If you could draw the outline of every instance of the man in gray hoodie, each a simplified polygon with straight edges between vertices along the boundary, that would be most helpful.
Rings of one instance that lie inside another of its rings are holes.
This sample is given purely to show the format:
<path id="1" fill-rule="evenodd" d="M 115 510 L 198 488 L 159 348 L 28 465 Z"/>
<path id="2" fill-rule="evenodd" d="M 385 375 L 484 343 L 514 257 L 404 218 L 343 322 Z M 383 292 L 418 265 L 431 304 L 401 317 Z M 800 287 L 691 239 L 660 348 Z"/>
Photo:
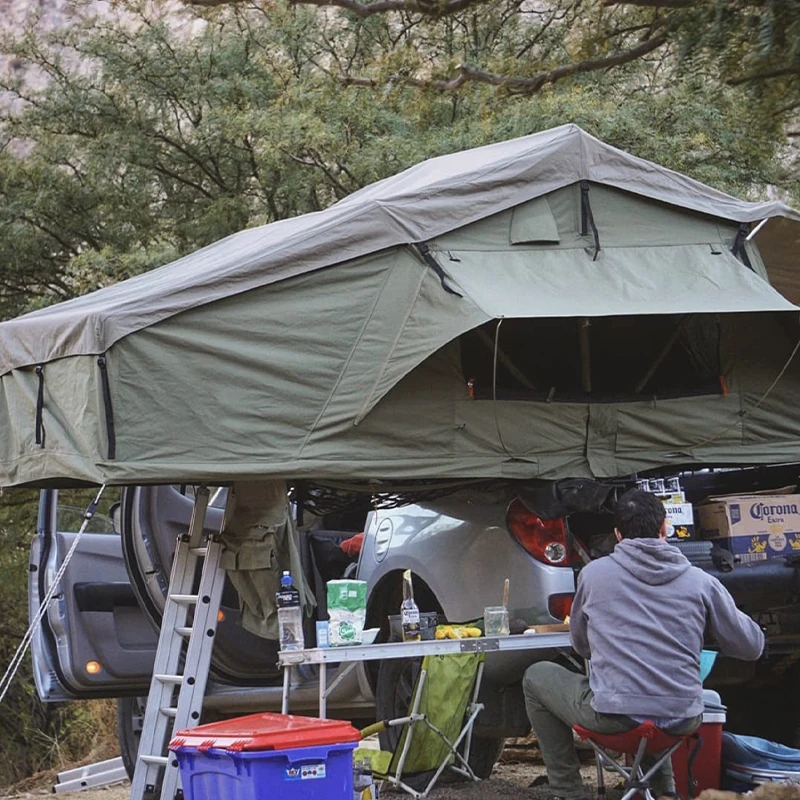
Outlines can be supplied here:
<path id="1" fill-rule="evenodd" d="M 743 660 L 758 660 L 764 648 L 764 635 L 756 623 L 737 609 L 731 596 L 718 580 L 690 564 L 683 554 L 668 542 L 664 508 L 658 497 L 640 490 L 630 490 L 618 499 L 615 516 L 617 546 L 612 554 L 586 565 L 580 574 L 570 619 L 571 643 L 578 654 L 592 661 L 589 678 L 547 661 L 534 664 L 526 671 L 523 682 L 528 716 L 546 764 L 552 797 L 577 800 L 588 797 L 582 783 L 571 727 L 576 724 L 600 733 L 622 733 L 649 719 L 668 733 L 682 734 L 694 731 L 702 721 L 703 705 L 699 665 L 705 630 L 709 631 L 724 654 Z M 654 777 L 653 794 L 677 797 L 670 762 Z"/>

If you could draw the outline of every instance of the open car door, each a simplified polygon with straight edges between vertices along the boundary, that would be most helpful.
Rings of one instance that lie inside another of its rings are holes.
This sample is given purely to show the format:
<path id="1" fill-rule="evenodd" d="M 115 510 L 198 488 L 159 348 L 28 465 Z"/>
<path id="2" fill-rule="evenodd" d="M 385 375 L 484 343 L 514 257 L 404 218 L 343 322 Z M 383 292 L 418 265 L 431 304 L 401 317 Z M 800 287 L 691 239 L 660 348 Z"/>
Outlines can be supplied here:
<path id="1" fill-rule="evenodd" d="M 108 516 L 97 513 L 91 521 L 77 547 L 32 641 L 32 657 L 35 681 L 39 695 L 44 701 L 59 701 L 76 698 L 115 697 L 146 692 L 150 682 L 157 644 L 157 634 L 140 608 L 130 584 L 122 553 L 121 539 Z M 80 529 L 86 504 L 82 497 L 73 502 L 69 493 L 46 489 L 41 493 L 37 529 L 31 548 L 28 591 L 30 619 L 35 616 Z"/>

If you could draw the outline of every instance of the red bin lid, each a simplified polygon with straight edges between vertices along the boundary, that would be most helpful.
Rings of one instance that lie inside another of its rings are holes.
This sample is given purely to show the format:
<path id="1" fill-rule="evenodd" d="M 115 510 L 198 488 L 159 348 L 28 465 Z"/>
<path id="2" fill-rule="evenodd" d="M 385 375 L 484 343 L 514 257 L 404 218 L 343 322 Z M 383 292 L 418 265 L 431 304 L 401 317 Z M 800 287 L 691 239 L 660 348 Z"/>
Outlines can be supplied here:
<path id="1" fill-rule="evenodd" d="M 190 728 L 176 732 L 169 746 L 170 750 L 187 747 L 202 751 L 214 748 L 237 752 L 248 751 L 280 750 L 359 741 L 361 733 L 349 723 L 344 721 L 270 713 L 259 713 Z"/>

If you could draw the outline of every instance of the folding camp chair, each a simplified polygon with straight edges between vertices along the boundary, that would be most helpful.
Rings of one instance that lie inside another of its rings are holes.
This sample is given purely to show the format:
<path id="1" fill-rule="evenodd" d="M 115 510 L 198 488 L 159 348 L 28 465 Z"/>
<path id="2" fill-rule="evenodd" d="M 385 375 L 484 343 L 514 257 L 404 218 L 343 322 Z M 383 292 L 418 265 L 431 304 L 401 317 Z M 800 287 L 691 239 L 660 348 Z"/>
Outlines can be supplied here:
<path id="1" fill-rule="evenodd" d="M 474 781 L 479 781 L 468 763 L 473 725 L 484 704 L 477 702 L 484 665 L 484 653 L 425 656 L 411 697 L 409 713 L 405 717 L 378 722 L 362 731 L 362 739 L 394 727 L 403 727 L 394 752 L 359 747 L 354 754 L 354 760 L 369 758 L 375 780 L 384 780 L 418 798 L 426 798 L 444 771 L 448 768 Z"/>
<path id="2" fill-rule="evenodd" d="M 678 735 L 669 734 L 656 727 L 652 721 L 646 721 L 630 731 L 618 734 L 599 734 L 575 724 L 574 730 L 580 739 L 589 742 L 595 752 L 598 790 L 597 795 L 600 799 L 605 798 L 604 768 L 609 767 L 623 777 L 624 783 L 622 800 L 629 800 L 638 794 L 648 800 L 655 800 L 651 783 L 652 779 L 660 767 L 665 762 L 688 740 L 692 739 L 695 743 L 688 762 L 688 784 L 690 797 L 694 797 L 693 786 L 692 763 L 703 741 L 696 732 Z M 633 761 L 627 766 L 623 766 L 612 756 L 612 752 L 629 755 Z M 653 756 L 654 760 L 645 771 L 643 760 L 646 755 Z"/>

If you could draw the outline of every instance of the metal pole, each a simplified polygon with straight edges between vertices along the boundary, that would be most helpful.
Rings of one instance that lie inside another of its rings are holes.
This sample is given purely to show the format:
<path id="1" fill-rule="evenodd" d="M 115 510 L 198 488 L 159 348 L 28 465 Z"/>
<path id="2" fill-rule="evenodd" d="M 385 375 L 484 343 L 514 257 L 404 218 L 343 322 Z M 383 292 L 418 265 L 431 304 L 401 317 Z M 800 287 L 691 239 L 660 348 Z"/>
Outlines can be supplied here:
<path id="1" fill-rule="evenodd" d="M 289 663 L 284 666 L 282 703 L 281 712 L 284 715 L 288 714 L 289 702 L 290 686 L 292 667 Z"/>
<path id="2" fill-rule="evenodd" d="M 581 381 L 583 393 L 591 393 L 592 389 L 591 378 L 591 363 L 590 340 L 589 330 L 591 323 L 589 318 L 583 318 L 579 320 L 579 336 L 581 367 Z"/>

